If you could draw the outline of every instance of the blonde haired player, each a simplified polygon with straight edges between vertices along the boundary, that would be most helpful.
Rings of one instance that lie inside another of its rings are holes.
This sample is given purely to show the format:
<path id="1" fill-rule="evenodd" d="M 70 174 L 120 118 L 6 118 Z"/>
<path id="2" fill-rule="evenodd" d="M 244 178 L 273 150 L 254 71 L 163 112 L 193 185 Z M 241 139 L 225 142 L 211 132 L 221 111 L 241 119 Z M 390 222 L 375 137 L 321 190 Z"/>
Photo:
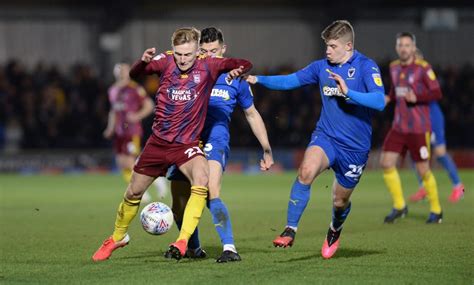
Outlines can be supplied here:
<path id="1" fill-rule="evenodd" d="M 138 211 L 141 199 L 146 190 L 157 177 L 164 176 L 171 165 L 176 165 L 191 183 L 190 196 L 184 212 L 183 224 L 176 242 L 171 243 L 168 251 L 173 258 L 180 259 L 185 255 L 189 238 L 198 224 L 204 208 L 208 192 L 209 166 L 199 145 L 199 139 L 207 113 L 207 108 L 211 91 L 219 75 L 225 72 L 229 72 L 229 77 L 234 78 L 251 69 L 252 65 L 248 60 L 229 58 L 198 58 L 199 52 L 198 46 L 200 35 L 199 31 L 194 28 L 182 28 L 174 31 L 171 41 L 173 50 L 156 55 L 156 48 L 150 48 L 145 50 L 140 60 L 135 63 L 130 72 L 132 78 L 148 74 L 157 74 L 160 78 L 160 87 L 156 94 L 155 115 L 152 132 L 133 169 L 131 180 L 126 190 L 123 200 L 120 204 L 117 212 L 113 234 L 105 240 L 92 257 L 93 261 L 102 261 L 108 259 L 114 250 L 126 246 L 129 242 L 128 227 Z"/>

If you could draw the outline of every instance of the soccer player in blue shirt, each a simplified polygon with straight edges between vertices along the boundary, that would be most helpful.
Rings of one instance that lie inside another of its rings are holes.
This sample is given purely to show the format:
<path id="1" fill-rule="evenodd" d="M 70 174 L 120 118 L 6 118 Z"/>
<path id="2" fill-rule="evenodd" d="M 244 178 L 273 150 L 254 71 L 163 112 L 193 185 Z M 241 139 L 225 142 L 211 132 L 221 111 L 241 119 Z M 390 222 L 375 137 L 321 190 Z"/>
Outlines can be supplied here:
<path id="1" fill-rule="evenodd" d="M 253 84 L 257 83 L 274 90 L 288 90 L 311 84 L 319 84 L 322 100 L 322 109 L 320 117 L 306 150 L 295 181 L 291 190 L 287 213 L 287 224 L 282 234 L 276 237 L 272 244 L 277 247 L 291 247 L 294 241 L 299 221 L 305 209 L 310 197 L 310 187 L 315 178 L 328 168 L 332 168 L 335 173 L 335 180 L 332 187 L 333 195 L 333 202 L 332 221 L 322 247 L 321 253 L 324 259 L 329 259 L 334 255 L 339 245 L 339 239 L 343 224 L 351 209 L 350 197 L 361 176 L 366 164 L 371 144 L 371 119 L 374 112 L 383 110 L 385 105 L 384 98 L 384 90 L 379 69 L 374 61 L 368 58 L 354 49 L 354 31 L 352 26 L 347 20 L 337 20 L 324 29 L 321 35 L 326 45 L 326 58 L 312 62 L 306 67 L 292 74 L 279 76 L 248 76 L 247 81 Z"/>
<path id="2" fill-rule="evenodd" d="M 215 260 L 219 263 L 238 261 L 242 260 L 235 247 L 230 217 L 226 206 L 220 198 L 222 176 L 226 166 L 230 150 L 229 143 L 230 139 L 229 126 L 231 115 L 237 104 L 243 109 L 247 120 L 253 132 L 263 149 L 263 157 L 259 164 L 262 171 L 268 170 L 274 163 L 270 145 L 264 123 L 253 103 L 253 95 L 249 84 L 243 79 L 229 80 L 227 74 L 221 74 L 212 90 L 205 123 L 201 138 L 204 144 L 204 151 L 209 164 L 209 199 L 208 206 L 212 216 L 213 222 L 223 245 L 223 253 Z M 179 228 L 182 221 L 182 215 L 188 199 L 190 184 L 175 168 L 170 171 L 168 176 L 171 181 L 173 203 L 172 207 L 176 222 Z M 200 49 L 201 55 L 213 57 L 222 57 L 226 50 L 222 32 L 214 27 L 210 27 L 201 30 Z M 188 246 L 187 256 L 191 258 L 201 258 L 206 256 L 205 252 L 201 249 L 197 229 L 191 237 Z"/>

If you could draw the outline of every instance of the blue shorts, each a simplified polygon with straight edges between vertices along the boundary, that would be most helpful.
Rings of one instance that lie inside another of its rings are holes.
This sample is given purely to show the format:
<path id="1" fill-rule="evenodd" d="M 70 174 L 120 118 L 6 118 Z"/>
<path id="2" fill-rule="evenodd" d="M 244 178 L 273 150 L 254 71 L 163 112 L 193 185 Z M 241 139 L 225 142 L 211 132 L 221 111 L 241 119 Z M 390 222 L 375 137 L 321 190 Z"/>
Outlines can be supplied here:
<path id="1" fill-rule="evenodd" d="M 228 144 L 221 143 L 217 141 L 210 140 L 209 142 L 205 144 L 203 150 L 208 161 L 209 160 L 213 160 L 219 162 L 222 167 L 222 170 L 225 171 L 226 164 L 228 160 L 230 149 Z M 169 168 L 167 175 L 167 179 L 173 181 L 171 180 L 187 181 L 187 179 L 183 173 L 181 173 L 176 165 L 174 165 Z"/>
<path id="2" fill-rule="evenodd" d="M 337 182 L 342 186 L 346 188 L 353 189 L 358 183 L 368 160 L 369 151 L 352 151 L 342 148 L 338 145 L 329 137 L 319 131 L 315 130 L 312 135 L 311 140 L 307 147 L 314 146 L 318 146 L 323 149 L 329 160 L 329 165 L 334 171 Z"/>
<path id="3" fill-rule="evenodd" d="M 445 145 L 446 143 L 445 132 L 445 125 L 444 116 L 440 107 L 438 103 L 433 103 L 431 104 L 430 105 L 430 115 L 432 128 L 431 143 L 434 146 Z"/>

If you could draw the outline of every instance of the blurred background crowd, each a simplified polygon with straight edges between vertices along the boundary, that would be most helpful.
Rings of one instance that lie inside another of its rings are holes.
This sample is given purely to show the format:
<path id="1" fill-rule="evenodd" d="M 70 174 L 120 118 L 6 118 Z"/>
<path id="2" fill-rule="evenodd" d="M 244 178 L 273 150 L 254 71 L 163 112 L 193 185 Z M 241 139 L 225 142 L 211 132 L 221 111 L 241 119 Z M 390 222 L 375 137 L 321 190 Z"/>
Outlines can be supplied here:
<path id="1" fill-rule="evenodd" d="M 56 148 L 95 148 L 106 147 L 111 143 L 103 138 L 102 133 L 106 126 L 109 107 L 107 96 L 107 89 L 113 82 L 100 76 L 94 67 L 86 64 L 76 64 L 66 71 L 61 71 L 57 66 L 40 63 L 30 69 L 17 60 L 11 60 L 4 65 L 0 65 L 0 142 L 1 148 L 12 150 L 19 149 Z M 305 146 L 321 110 L 321 102 L 319 90 L 312 85 L 292 91 L 271 91 L 257 85 L 253 87 L 255 104 L 265 121 L 271 142 L 276 147 L 298 148 Z M 472 98 L 474 87 L 474 66 L 467 65 L 433 66 L 441 85 L 444 96 L 441 101 L 442 108 L 445 113 L 447 138 L 449 146 L 455 148 L 464 148 L 474 145 L 474 137 L 469 131 L 474 124 L 474 106 Z M 236 147 L 257 147 L 258 144 L 246 122 L 243 112 L 237 110 L 233 116 L 231 126 L 232 139 L 231 146 Z M 383 143 L 383 139 L 390 126 L 393 115 L 393 106 L 389 107 L 383 112 L 377 113 L 374 122 L 373 148 L 377 148 Z M 262 74 L 285 74 L 295 71 L 294 66 L 266 69 L 255 68 L 254 72 Z M 157 77 L 149 77 L 142 82 L 152 99 L 159 83 Z M 390 86 L 388 75 L 388 60 L 378 63 L 381 68 L 387 93 Z M 144 122 L 146 133 L 149 134 L 152 119 L 152 115 Z"/>

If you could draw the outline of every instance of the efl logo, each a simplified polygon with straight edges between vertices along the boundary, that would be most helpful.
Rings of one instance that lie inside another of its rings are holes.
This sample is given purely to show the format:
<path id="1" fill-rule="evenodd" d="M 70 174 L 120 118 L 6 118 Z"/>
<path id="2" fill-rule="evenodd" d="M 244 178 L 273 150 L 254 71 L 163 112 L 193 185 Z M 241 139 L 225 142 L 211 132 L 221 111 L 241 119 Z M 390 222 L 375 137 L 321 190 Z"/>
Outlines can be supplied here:
<path id="1" fill-rule="evenodd" d="M 178 89 L 168 88 L 167 91 L 169 99 L 173 101 L 190 101 L 194 100 L 197 96 L 196 91 L 193 89 Z"/>

